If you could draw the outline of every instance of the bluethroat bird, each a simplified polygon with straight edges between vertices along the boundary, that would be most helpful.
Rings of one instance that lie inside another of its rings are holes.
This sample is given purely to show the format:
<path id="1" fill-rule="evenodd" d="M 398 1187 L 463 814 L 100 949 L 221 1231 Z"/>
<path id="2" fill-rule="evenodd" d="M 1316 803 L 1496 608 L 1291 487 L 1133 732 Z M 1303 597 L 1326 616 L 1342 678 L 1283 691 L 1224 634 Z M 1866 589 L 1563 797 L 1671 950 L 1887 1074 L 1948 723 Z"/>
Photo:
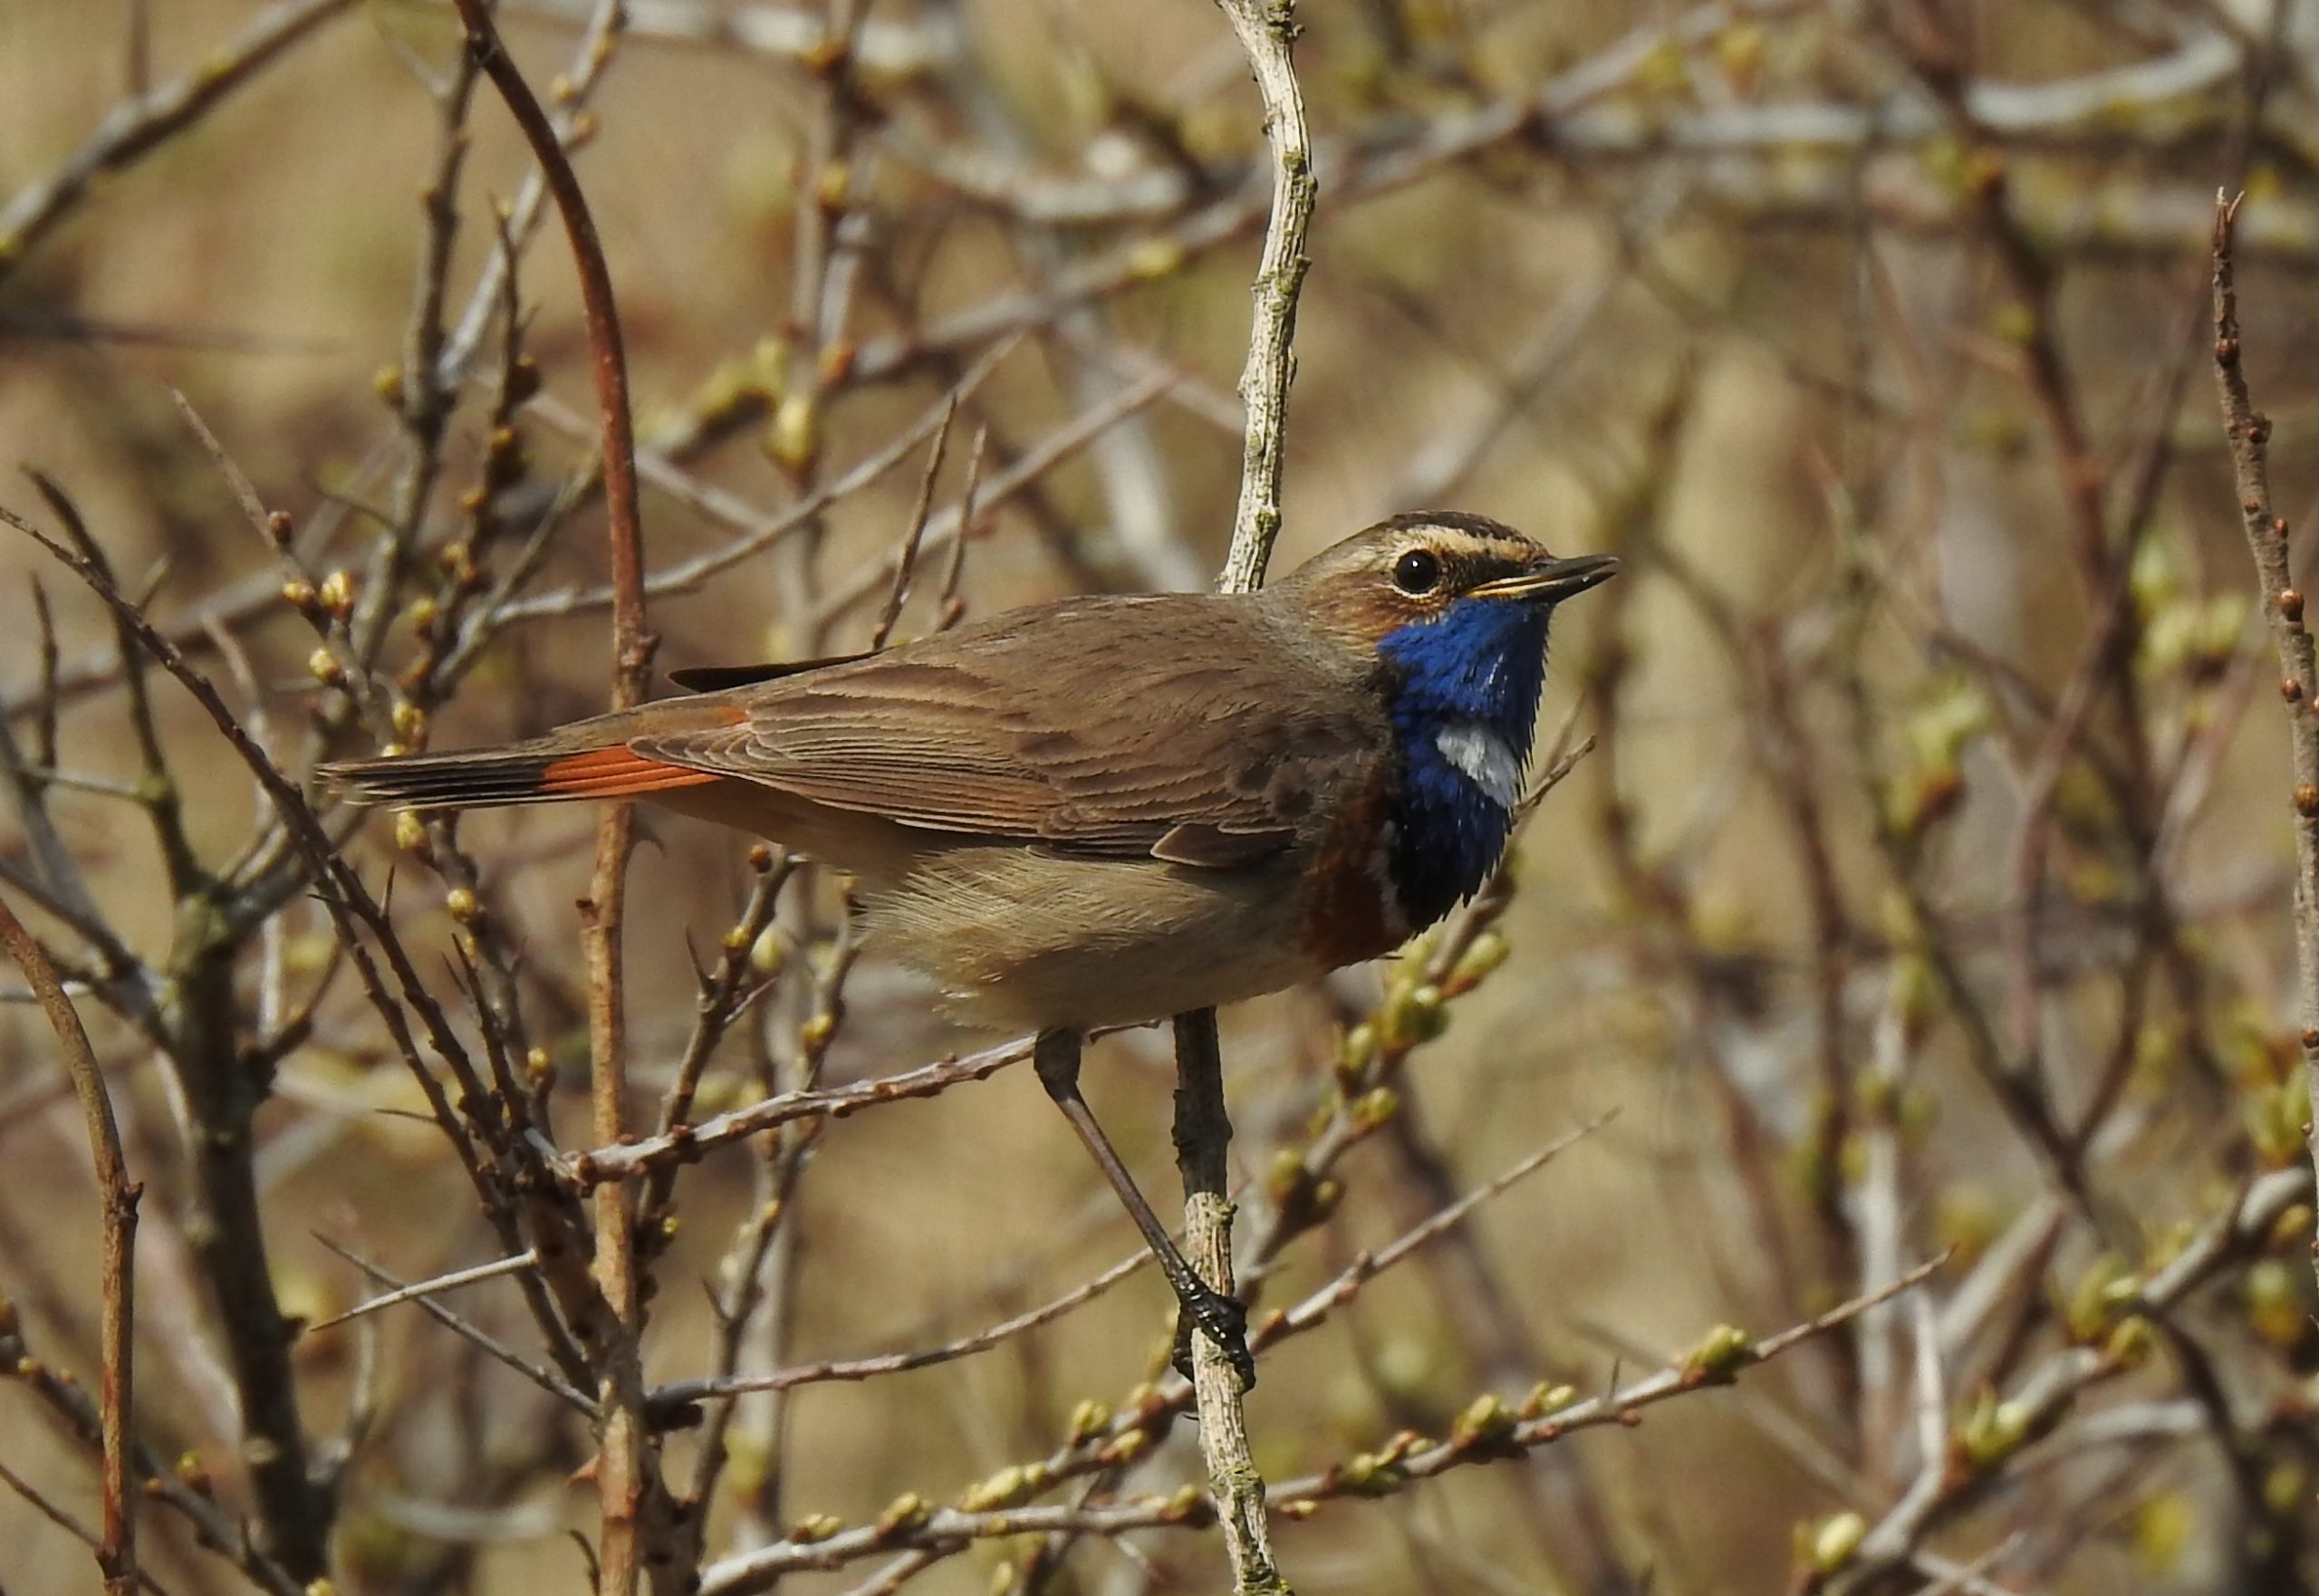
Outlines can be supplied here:
<path id="1" fill-rule="evenodd" d="M 1613 574 L 1609 556 L 1554 557 L 1532 539 L 1479 515 L 1439 512 L 1400 514 L 1342 541 L 1257 593 L 1081 597 L 1027 608 L 865 657 L 674 673 L 689 695 L 587 719 L 505 747 L 337 764 L 323 772 L 356 802 L 424 809 L 640 797 L 773 840 L 857 876 L 868 933 L 939 985 L 954 1015 L 970 1024 L 1034 1032 L 1037 1075 L 1117 1190 L 1193 1322 L 1250 1377 L 1240 1305 L 1202 1284 L 1140 1195 L 1078 1090 L 1082 1042 L 1090 1028 L 1147 1022 L 1270 993 L 1392 950 L 1480 887 L 1500 860 L 1522 800 L 1554 605 Z"/>

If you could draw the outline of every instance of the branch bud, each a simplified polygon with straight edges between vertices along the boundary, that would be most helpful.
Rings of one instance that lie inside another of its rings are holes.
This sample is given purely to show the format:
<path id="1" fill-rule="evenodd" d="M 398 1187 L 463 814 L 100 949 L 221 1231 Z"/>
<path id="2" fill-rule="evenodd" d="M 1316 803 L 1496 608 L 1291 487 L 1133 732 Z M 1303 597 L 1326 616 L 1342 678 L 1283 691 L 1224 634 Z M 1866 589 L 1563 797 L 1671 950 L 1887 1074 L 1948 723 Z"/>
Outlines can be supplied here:
<path id="1" fill-rule="evenodd" d="M 1713 1327 L 1684 1360 L 1681 1367 L 1687 1379 L 1697 1383 L 1726 1381 L 1756 1359 L 1752 1339 L 1742 1330 L 1727 1322 Z"/>

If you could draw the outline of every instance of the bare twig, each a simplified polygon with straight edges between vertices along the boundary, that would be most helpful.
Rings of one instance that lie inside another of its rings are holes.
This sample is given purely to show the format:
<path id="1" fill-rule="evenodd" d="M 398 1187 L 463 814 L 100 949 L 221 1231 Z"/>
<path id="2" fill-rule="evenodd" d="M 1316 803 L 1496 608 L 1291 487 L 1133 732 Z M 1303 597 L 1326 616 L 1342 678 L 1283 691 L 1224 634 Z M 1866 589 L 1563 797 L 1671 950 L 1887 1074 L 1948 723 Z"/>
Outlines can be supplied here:
<path id="1" fill-rule="evenodd" d="M 363 1273 L 372 1283 L 396 1288 L 390 1296 L 364 1306 L 383 1306 L 389 1302 L 408 1298 L 448 1329 L 592 1421 L 596 1416 L 595 1401 L 552 1371 L 524 1358 L 434 1300 L 433 1293 L 447 1288 L 440 1280 L 409 1287 L 369 1260 L 326 1236 L 316 1236 L 323 1245 Z M 499 1273 L 505 1265 L 492 1265 L 489 1270 Z"/>
<path id="2" fill-rule="evenodd" d="M 525 1222 L 552 1233 L 559 1261 L 585 1255 L 573 1243 L 571 1216 L 556 1203 L 527 1197 L 521 1216 L 484 1164 L 482 1142 L 496 1159 L 532 1163 L 529 1146 L 515 1136 L 440 1005 L 428 994 L 380 904 L 371 897 L 302 794 L 273 764 L 209 682 L 96 563 L 1 505 L 0 521 L 16 528 L 68 569 L 112 611 L 140 656 L 159 664 L 189 693 L 254 776 L 322 889 L 317 896 L 329 913 L 370 1001 L 509 1252 L 522 1250 L 518 1232 Z M 526 1299 L 556 1360 L 576 1380 L 591 1378 L 559 1310 L 576 1322 L 592 1322 L 601 1304 L 582 1275 L 562 1266 L 544 1269 L 545 1287 L 523 1275 Z M 289 1411 L 291 1446 L 274 1443 L 260 1459 L 286 1491 L 274 1518 L 303 1541 L 318 1541 L 321 1525 L 286 1498 L 287 1481 L 306 1484 L 299 1456 L 294 1408 L 284 1374 L 281 1389 L 258 1393 Z M 448 1069 L 460 1094 L 458 1108 L 421 1054 L 419 1035 Z M 264 1560 L 243 1555 L 244 1567 L 289 1555 L 271 1544 Z M 362 939 L 366 930 L 377 938 L 377 958 Z M 541 1198 L 549 1184 L 532 1176 Z M 313 1566 L 319 1566 L 319 1548 L 309 1544 Z M 263 1255 L 244 1262 L 263 1269 Z M 419 1017 L 416 1031 L 402 1004 Z"/>
<path id="3" fill-rule="evenodd" d="M 1732 1342 L 1711 1366 L 1691 1357 L 1600 1395 L 1527 1416 L 1501 1403 L 1475 1407 L 1450 1436 L 1435 1441 L 1406 1431 L 1381 1451 L 1280 1485 L 1275 1494 L 1279 1505 L 1305 1513 L 1331 1499 L 1386 1495 L 1461 1466 L 1496 1461 L 1556 1442 L 1582 1429 L 1635 1425 L 1646 1408 L 1721 1385 L 1850 1322 L 1869 1309 L 1919 1284 L 1940 1265 L 1936 1259 L 1873 1291 L 1763 1340 Z M 1006 1506 L 991 1509 L 934 1507 L 909 1497 L 878 1522 L 797 1537 L 712 1564 L 702 1572 L 700 1596 L 741 1596 L 770 1588 L 788 1572 L 841 1567 L 867 1557 L 908 1550 L 953 1550 L 977 1539 L 1063 1531 L 1111 1535 L 1137 1528 L 1205 1528 L 1215 1521 L 1211 1503 L 1189 1489 L 1173 1495 L 1115 1498 L 1075 1505 Z"/>
<path id="4" fill-rule="evenodd" d="M 1238 388 L 1246 413 L 1243 472 L 1231 547 L 1219 584 L 1225 591 L 1249 591 L 1260 585 L 1280 528 L 1287 392 L 1293 371 L 1292 346 L 1299 293 L 1306 268 L 1305 241 L 1317 192 L 1303 99 L 1294 71 L 1291 48 L 1295 31 L 1293 0 L 1217 0 L 1249 60 L 1258 86 L 1273 165 L 1273 201 L 1254 290 L 1256 307 L 1246 364 Z"/>
<path id="5" fill-rule="evenodd" d="M 1235 1293 L 1227 1159 L 1231 1126 L 1226 1113 L 1215 1010 L 1205 1009 L 1177 1016 L 1174 1026 L 1179 1072 L 1174 1131 L 1177 1158 L 1185 1190 L 1185 1254 L 1210 1288 L 1229 1296 Z M 1253 1457 L 1240 1375 L 1226 1350 L 1186 1325 L 1192 1344 L 1193 1379 L 1198 1404 L 1199 1437 L 1237 1596 L 1286 1596 L 1288 1587 L 1275 1563 L 1269 1543 L 1264 1482 Z"/>
<path id="6" fill-rule="evenodd" d="M 306 1333 L 311 1334 L 342 1325 L 401 1303 L 417 1301 L 469 1284 L 537 1267 L 536 1253 L 528 1250 L 524 1254 L 404 1285 L 309 1326 Z"/>
<path id="7" fill-rule="evenodd" d="M 1603 1113 L 1524 1157 L 1508 1168 L 1449 1202 L 1382 1247 L 1359 1255 L 1348 1267 L 1293 1307 L 1266 1318 L 1253 1339 L 1253 1350 L 1269 1349 L 1283 1340 L 1319 1326 L 1334 1309 L 1352 1300 L 1364 1284 L 1462 1224 L 1467 1216 L 1551 1163 L 1562 1153 L 1593 1134 L 1617 1116 L 1614 1110 Z"/>
<path id="8" fill-rule="evenodd" d="M 844 1115 L 885 1101 L 937 1095 L 953 1086 L 984 1079 L 1030 1056 L 1029 1042 L 1018 1040 L 966 1056 L 948 1058 L 903 1072 L 838 1087 L 783 1092 L 690 1126 L 678 1126 L 663 1134 L 600 1147 L 571 1156 L 563 1171 L 578 1188 L 637 1178 L 658 1166 L 691 1161 L 713 1149 L 798 1120 Z"/>
<path id="9" fill-rule="evenodd" d="M 2233 268 L 2233 235 L 2242 199 L 2217 196 L 2212 254 L 2215 370 L 2243 524 L 2261 591 L 2261 605 L 2279 662 L 2279 688 L 2287 717 L 2294 786 L 2295 868 L 2293 894 L 2302 1058 L 2314 1111 L 2305 1129 L 2315 1171 L 2319 1169 L 2319 665 L 2314 665 L 2314 641 L 2304 620 L 2305 599 L 2292 579 L 2288 522 L 2273 514 L 2267 468 L 2268 418 L 2255 410 L 2245 372 Z"/>
<path id="10" fill-rule="evenodd" d="M 655 1413 L 672 1412 L 698 1402 L 757 1391 L 784 1390 L 808 1384 L 861 1380 L 929 1367 L 981 1352 L 1055 1320 L 1097 1296 L 1153 1259 L 1148 1249 L 1140 1249 L 1075 1287 L 1042 1304 L 968 1334 L 930 1347 L 858 1359 L 827 1360 L 753 1374 L 678 1380 L 658 1388 L 651 1393 Z"/>
<path id="11" fill-rule="evenodd" d="M 4 1484 L 34 1511 L 90 1548 L 102 1560 L 106 1545 L 100 1534 L 93 1532 L 63 1506 L 48 1497 L 24 1477 L 0 1464 L 0 1484 Z M 147 1570 L 140 1566 L 134 1569 L 136 1587 L 167 1596 L 166 1589 L 154 1580 Z M 114 1588 L 108 1579 L 108 1591 Z"/>
<path id="12" fill-rule="evenodd" d="M 608 512 L 613 603 L 613 709 L 641 702 L 654 640 L 646 630 L 642 537 L 625 359 L 610 276 L 582 191 L 553 125 L 500 43 L 482 0 L 457 0 L 470 47 L 522 130 L 565 225 L 582 289 L 603 434 L 601 462 Z M 623 1185 L 610 1182 L 594 1192 L 594 1277 L 602 1297 L 611 1342 L 594 1348 L 600 1381 L 600 1455 L 595 1474 L 602 1521 L 597 1550 L 597 1589 L 604 1596 L 631 1596 L 641 1561 L 672 1575 L 669 1559 L 650 1557 L 642 1545 L 663 1532 L 666 1505 L 645 1416 L 640 1357 L 642 1297 L 630 1197 Z M 582 915 L 587 966 L 593 1127 L 599 1141 L 616 1143 L 626 1134 L 626 1060 L 621 936 L 627 866 L 633 841 L 632 808 L 614 802 L 600 811 L 594 866 Z"/>
<path id="13" fill-rule="evenodd" d="M 907 601 L 956 414 L 957 400 L 954 396 L 945 407 L 941 424 L 937 432 L 908 530 L 896 556 L 889 592 L 873 626 L 869 647 L 872 652 L 885 648 Z"/>
<path id="14" fill-rule="evenodd" d="M 103 1225 L 101 1416 L 103 1461 L 101 1534 L 95 1554 L 109 1596 L 122 1596 L 139 1584 L 132 1504 L 130 1419 L 133 1386 L 134 1257 L 137 1209 L 142 1186 L 130 1181 L 101 1071 L 80 1019 L 44 951 L 5 902 L 0 899 L 0 939 L 31 986 L 53 1030 L 84 1117 L 99 1185 Z"/>
<path id="15" fill-rule="evenodd" d="M 1280 525 L 1286 407 L 1297 298 L 1306 266 L 1305 240 L 1315 194 L 1302 96 L 1292 64 L 1293 0 L 1218 0 L 1256 75 L 1275 169 L 1273 200 L 1254 292 L 1256 309 L 1240 392 L 1246 411 L 1244 461 L 1232 540 L 1218 585 L 1225 592 L 1246 592 L 1260 586 Z M 1224 1098 L 1214 1010 L 1177 1015 L 1175 1028 L 1179 1073 L 1174 1139 L 1186 1193 L 1185 1253 L 1211 1288 L 1229 1297 L 1234 1292 L 1227 1154 L 1231 1130 Z M 1251 1454 L 1241 1380 L 1230 1355 L 1205 1335 L 1190 1335 L 1202 1444 L 1237 1596 L 1286 1596 L 1289 1588 L 1274 1562 L 1265 1515 L 1264 1482 Z"/>
<path id="16" fill-rule="evenodd" d="M 701 514 L 731 527 L 736 535 L 714 548 L 649 574 L 647 597 L 663 597 L 698 590 L 713 576 L 751 560 L 806 526 L 834 505 L 871 486 L 938 432 L 953 402 L 965 403 L 1015 347 L 1015 339 L 1002 341 L 969 369 L 941 403 L 929 408 L 917 421 L 837 477 L 817 486 L 795 503 L 770 514 L 761 513 L 731 493 L 688 476 L 664 456 L 648 451 L 640 460 L 643 477 Z M 613 596 L 608 588 L 586 588 L 528 594 L 502 605 L 498 616 L 510 620 L 572 614 L 610 605 Z M 1066 424 L 1038 464 L 1046 467 L 1121 412 L 1116 406 Z M 534 401 L 534 410 L 553 426 L 577 430 L 577 420 L 550 400 Z M 940 543 L 945 518 L 938 515 L 929 528 L 929 542 Z M 864 578 L 872 586 L 886 580 L 880 569 Z M 1157 386 L 1141 401 L 1157 397 Z"/>
<path id="17" fill-rule="evenodd" d="M 236 1403 L 261 1538 L 288 1570 L 309 1580 L 326 1572 L 330 1505 L 308 1469 L 307 1443 L 288 1353 L 293 1333 L 269 1264 L 253 1158 L 255 1120 L 269 1086 L 238 1051 L 229 963 L 237 942 L 226 890 L 195 844 L 178 781 L 167 755 L 148 677 L 158 653 L 146 649 L 145 600 L 125 594 L 74 503 L 60 486 L 35 470 L 30 477 L 61 525 L 73 553 L 41 539 L 107 600 L 122 659 L 126 716 L 138 759 L 146 819 L 160 856 L 174 922 L 158 1004 L 127 1009 L 159 1048 L 182 1105 L 180 1142 L 189 1165 L 188 1241 L 220 1334 Z M 0 520 L 24 525 L 12 513 L 0 508 Z"/>
<path id="18" fill-rule="evenodd" d="M 2050 1354 L 2019 1382 L 1999 1407 L 2003 1427 L 1986 1437 L 1968 1467 L 1954 1467 L 1947 1447 L 1927 1455 L 1917 1480 L 1888 1514 L 1861 1539 L 1855 1555 L 1844 1561 L 1827 1588 L 1854 1596 L 1879 1590 L 1881 1577 L 1908 1560 L 1924 1538 L 1960 1508 L 2009 1477 L 2001 1466 L 2052 1430 L 2088 1387 L 2124 1373 L 2128 1362 L 2099 1346 L 2067 1346 Z M 2270 1171 L 2246 1184 L 2170 1261 L 2149 1274 L 2120 1304 L 2124 1312 L 2158 1319 L 2216 1275 L 2224 1265 L 2266 1247 L 2283 1217 L 2312 1199 L 2313 1172 L 2297 1168 Z"/>
<path id="19" fill-rule="evenodd" d="M 237 35 L 204 60 L 197 71 L 118 106 L 97 130 L 55 171 L 0 206 L 0 279 L 4 279 L 34 245 L 57 225 L 104 175 L 123 169 L 188 126 L 255 78 L 274 59 L 334 14 L 350 7 L 352 0 L 282 0 L 255 16 Z"/>
<path id="20" fill-rule="evenodd" d="M 162 1504 L 181 1518 L 201 1547 L 231 1562 L 253 1586 L 271 1596 L 305 1596 L 305 1589 L 247 1534 L 246 1523 L 218 1502 L 204 1482 L 189 1483 L 142 1440 L 131 1437 L 130 1455 L 140 1488 L 147 1498 Z M 78 1380 L 31 1354 L 14 1316 L 0 1316 L 0 1354 L 6 1357 L 17 1380 L 76 1437 L 93 1447 L 102 1447 L 102 1413 Z M 101 1535 L 85 1537 L 91 1545 L 102 1543 Z"/>
<path id="21" fill-rule="evenodd" d="M 1501 1404 L 1469 1409 L 1449 1437 L 1436 1442 L 1415 1437 L 1416 1446 L 1388 1447 L 1388 1456 L 1370 1455 L 1313 1476 L 1285 1482 L 1277 1488 L 1282 1502 L 1314 1502 L 1338 1496 L 1383 1495 L 1408 1483 L 1554 1442 L 1581 1428 L 1636 1425 L 1644 1408 L 1694 1391 L 1730 1382 L 1742 1370 L 1771 1360 L 1857 1319 L 1859 1315 L 1919 1285 L 1946 1262 L 1937 1258 L 1920 1264 L 1896 1279 L 1782 1332 L 1755 1341 L 1711 1338 L 1702 1346 L 1718 1348 L 1712 1356 L 1687 1355 L 1658 1372 L 1593 1397 L 1555 1407 L 1552 1391 L 1536 1399 L 1549 1410 L 1531 1416 Z"/>

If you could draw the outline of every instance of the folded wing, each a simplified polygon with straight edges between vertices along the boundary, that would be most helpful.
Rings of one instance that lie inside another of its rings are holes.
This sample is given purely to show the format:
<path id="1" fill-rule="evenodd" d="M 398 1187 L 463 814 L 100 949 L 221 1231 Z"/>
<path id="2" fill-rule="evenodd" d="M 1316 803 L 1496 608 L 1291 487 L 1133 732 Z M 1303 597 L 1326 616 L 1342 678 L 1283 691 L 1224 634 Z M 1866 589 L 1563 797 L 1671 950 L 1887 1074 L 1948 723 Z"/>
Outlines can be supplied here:
<path id="1" fill-rule="evenodd" d="M 729 691 L 730 724 L 631 737 L 626 745 L 652 761 L 764 784 L 820 805 L 878 815 L 909 827 L 1034 842 L 1096 854 L 1159 856 L 1192 866 L 1247 866 L 1289 845 L 1342 784 L 1365 782 L 1389 736 L 1366 719 L 1371 701 L 1285 646 L 1259 606 L 1172 595 L 1067 601 L 871 656 Z"/>

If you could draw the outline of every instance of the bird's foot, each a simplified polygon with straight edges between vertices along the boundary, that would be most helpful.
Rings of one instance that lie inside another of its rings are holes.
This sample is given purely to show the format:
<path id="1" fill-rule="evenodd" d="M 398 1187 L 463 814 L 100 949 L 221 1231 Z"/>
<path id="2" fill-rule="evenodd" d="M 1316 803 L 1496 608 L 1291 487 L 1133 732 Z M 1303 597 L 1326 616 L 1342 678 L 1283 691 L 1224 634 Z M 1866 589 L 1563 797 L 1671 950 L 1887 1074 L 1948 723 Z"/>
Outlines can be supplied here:
<path id="1" fill-rule="evenodd" d="M 1204 1334 L 1224 1352 L 1245 1391 L 1256 1384 L 1255 1362 L 1246 1342 L 1247 1309 L 1239 1300 L 1203 1286 L 1179 1296 L 1179 1311 L 1170 1363 L 1188 1381 L 1193 1379 L 1192 1335 L 1195 1329 Z"/>

